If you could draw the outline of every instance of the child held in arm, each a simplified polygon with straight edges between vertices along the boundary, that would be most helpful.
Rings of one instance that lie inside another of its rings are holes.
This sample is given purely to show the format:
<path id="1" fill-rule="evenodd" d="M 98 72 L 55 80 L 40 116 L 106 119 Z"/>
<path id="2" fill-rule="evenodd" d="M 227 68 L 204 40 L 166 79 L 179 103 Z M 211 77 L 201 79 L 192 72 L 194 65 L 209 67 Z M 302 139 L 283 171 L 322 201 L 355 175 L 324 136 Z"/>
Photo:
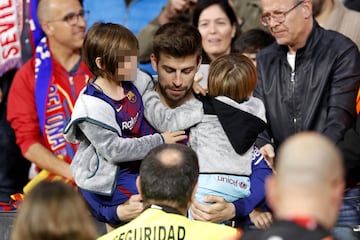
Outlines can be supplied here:
<path id="1" fill-rule="evenodd" d="M 265 108 L 261 100 L 252 96 L 257 80 L 256 70 L 251 60 L 244 56 L 228 55 L 215 60 L 210 66 L 208 82 L 209 95 L 192 99 L 175 108 L 166 107 L 162 102 L 159 94 L 155 91 L 147 91 L 143 97 L 145 108 L 145 116 L 156 129 L 169 129 L 176 130 L 190 128 L 189 144 L 197 153 L 199 157 L 200 173 L 196 198 L 192 208 L 199 209 L 199 205 L 205 204 L 207 196 L 216 196 L 223 197 L 227 202 L 231 203 L 235 213 L 231 216 L 214 217 L 213 222 L 223 222 L 229 220 L 244 221 L 255 208 L 265 202 L 265 179 L 272 171 L 254 144 L 258 134 L 266 128 Z"/>
<path id="2" fill-rule="evenodd" d="M 143 117 L 144 108 L 141 96 L 151 81 L 151 77 L 144 73 L 137 70 L 138 41 L 132 32 L 120 25 L 109 23 L 96 23 L 89 30 L 84 41 L 82 52 L 84 60 L 92 73 L 95 77 L 89 81 L 77 100 L 75 104 L 71 119 L 65 129 L 65 137 L 69 142 L 80 143 L 71 165 L 72 173 L 79 190 L 87 202 L 93 215 L 98 220 L 116 226 L 137 216 L 142 210 L 142 204 L 135 204 L 131 207 L 127 201 L 133 195 L 138 193 L 135 182 L 137 177 L 140 163 L 149 150 L 158 145 L 165 143 L 173 143 L 185 139 L 184 131 L 168 132 L 160 134 L 153 129 Z M 120 206 L 130 206 L 127 210 L 121 209 Z"/>
<path id="3" fill-rule="evenodd" d="M 200 98 L 203 104 L 204 114 L 200 123 L 190 129 L 190 145 L 198 155 L 200 171 L 196 196 L 196 200 L 201 203 L 205 203 L 204 198 L 209 195 L 218 196 L 222 196 L 228 202 L 233 202 L 239 199 L 248 197 L 251 194 L 257 192 L 264 196 L 263 183 L 258 184 L 250 181 L 250 177 L 258 164 L 263 161 L 263 157 L 257 148 L 254 144 L 257 137 L 266 127 L 265 107 L 261 100 L 252 96 L 253 91 L 256 86 L 257 80 L 256 68 L 249 58 L 241 55 L 225 55 L 214 60 L 210 65 L 208 79 L 208 95 Z M 271 173 L 270 168 L 268 173 Z"/>

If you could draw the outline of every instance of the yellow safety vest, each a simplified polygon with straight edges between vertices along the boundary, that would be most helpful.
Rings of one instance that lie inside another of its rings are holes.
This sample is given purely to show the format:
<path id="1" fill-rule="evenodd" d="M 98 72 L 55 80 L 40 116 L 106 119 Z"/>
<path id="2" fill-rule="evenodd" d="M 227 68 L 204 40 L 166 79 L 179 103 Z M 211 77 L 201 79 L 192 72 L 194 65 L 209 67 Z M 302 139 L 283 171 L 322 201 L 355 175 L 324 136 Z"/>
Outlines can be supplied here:
<path id="1" fill-rule="evenodd" d="M 223 225 L 207 222 L 192 220 L 189 219 L 184 216 L 172 213 L 168 213 L 160 209 L 149 208 L 136 218 L 127 224 L 120 227 L 97 239 L 100 240 L 174 240 L 195 240 L 204 239 L 208 240 L 229 239 L 236 239 L 239 235 L 239 231 L 235 228 Z"/>

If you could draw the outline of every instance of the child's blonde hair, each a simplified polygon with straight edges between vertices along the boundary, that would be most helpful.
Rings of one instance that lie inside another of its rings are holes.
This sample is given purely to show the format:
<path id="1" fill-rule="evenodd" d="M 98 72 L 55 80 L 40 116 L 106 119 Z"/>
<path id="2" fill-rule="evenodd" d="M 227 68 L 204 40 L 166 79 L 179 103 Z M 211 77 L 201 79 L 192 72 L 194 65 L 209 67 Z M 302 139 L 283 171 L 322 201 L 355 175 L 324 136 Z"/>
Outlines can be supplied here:
<path id="1" fill-rule="evenodd" d="M 225 96 L 230 98 L 237 102 L 241 102 L 247 99 L 251 95 L 255 88 L 257 83 L 257 75 L 255 66 L 249 58 L 245 56 L 241 55 L 230 54 L 218 58 L 211 63 L 209 71 L 208 80 L 208 87 L 209 95 L 213 97 L 218 96 Z"/>

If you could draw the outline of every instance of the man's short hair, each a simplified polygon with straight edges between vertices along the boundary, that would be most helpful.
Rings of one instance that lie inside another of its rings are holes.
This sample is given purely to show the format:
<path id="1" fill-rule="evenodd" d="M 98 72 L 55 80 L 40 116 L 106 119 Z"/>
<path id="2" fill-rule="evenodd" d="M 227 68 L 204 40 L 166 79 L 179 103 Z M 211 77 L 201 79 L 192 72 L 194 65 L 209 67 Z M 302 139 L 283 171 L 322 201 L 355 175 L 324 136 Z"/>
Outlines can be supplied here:
<path id="1" fill-rule="evenodd" d="M 149 152 L 141 164 L 140 171 L 140 186 L 143 200 L 145 204 L 150 201 L 154 200 L 160 202 L 171 202 L 176 204 L 181 208 L 186 208 L 191 198 L 195 185 L 196 185 L 199 172 L 198 158 L 194 150 L 182 144 L 162 144 Z"/>
<path id="2" fill-rule="evenodd" d="M 176 58 L 185 57 L 196 54 L 199 61 L 201 56 L 202 51 L 202 47 L 201 36 L 198 30 L 193 26 L 187 23 L 181 22 L 170 22 L 161 26 L 156 32 L 153 41 L 153 52 L 158 62 L 160 59 L 160 54 L 168 55 Z"/>

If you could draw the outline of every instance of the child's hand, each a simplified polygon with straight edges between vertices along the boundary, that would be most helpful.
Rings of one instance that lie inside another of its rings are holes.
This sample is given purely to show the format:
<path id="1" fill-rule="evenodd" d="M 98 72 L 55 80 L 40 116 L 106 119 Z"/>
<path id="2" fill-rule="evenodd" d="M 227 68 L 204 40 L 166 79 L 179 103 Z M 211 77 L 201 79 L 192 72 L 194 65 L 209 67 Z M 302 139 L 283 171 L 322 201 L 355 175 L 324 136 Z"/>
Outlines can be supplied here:
<path id="1" fill-rule="evenodd" d="M 196 74 L 195 77 L 194 81 L 193 82 L 192 88 L 193 90 L 196 94 L 200 94 L 204 96 L 206 95 L 208 91 L 207 88 L 203 88 L 199 83 L 202 79 L 203 78 L 203 74 L 201 72 L 200 74 Z"/>
<path id="2" fill-rule="evenodd" d="M 259 149 L 259 150 L 262 154 L 266 160 L 270 168 L 274 170 L 274 164 L 275 152 L 273 146 L 271 144 L 267 144 L 263 146 Z"/>
<path id="3" fill-rule="evenodd" d="M 181 131 L 169 132 L 169 131 L 161 134 L 164 140 L 164 143 L 171 144 L 171 143 L 175 143 L 179 141 L 181 141 L 187 138 L 187 135 L 185 135 L 185 131 Z"/>
<path id="4" fill-rule="evenodd" d="M 259 229 L 265 229 L 269 228 L 269 227 L 273 221 L 272 214 L 269 212 L 264 212 L 260 209 L 254 209 L 249 215 L 251 222 Z"/>

